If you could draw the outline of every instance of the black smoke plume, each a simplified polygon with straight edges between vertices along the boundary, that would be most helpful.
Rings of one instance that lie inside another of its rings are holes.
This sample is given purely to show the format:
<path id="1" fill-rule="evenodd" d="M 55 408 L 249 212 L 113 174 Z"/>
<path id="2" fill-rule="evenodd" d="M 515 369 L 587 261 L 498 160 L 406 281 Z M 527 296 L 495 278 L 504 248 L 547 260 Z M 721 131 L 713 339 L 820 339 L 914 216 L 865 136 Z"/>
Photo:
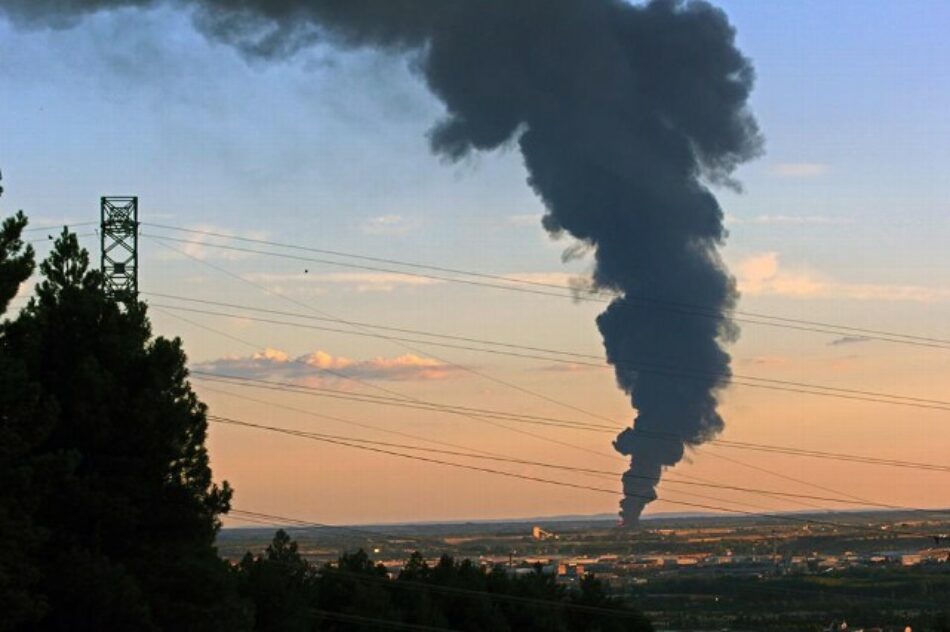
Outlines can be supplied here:
<path id="1" fill-rule="evenodd" d="M 721 346 L 738 335 L 730 319 L 701 317 L 696 312 L 729 314 L 737 299 L 734 281 L 724 268 L 717 249 L 725 237 L 722 211 L 706 183 L 731 185 L 734 168 L 759 153 L 762 139 L 746 103 L 754 80 L 750 63 L 735 47 L 733 30 L 723 12 L 702 1 L 655 0 L 639 6 L 616 0 L 167 0 L 193 11 L 197 26 L 212 37 L 232 43 L 244 53 L 264 58 L 289 55 L 319 40 L 347 47 L 371 47 L 409 56 L 432 92 L 444 102 L 449 115 L 430 131 L 432 150 L 452 160 L 515 141 L 522 151 L 531 185 L 546 205 L 544 228 L 556 235 L 566 231 L 594 249 L 596 286 L 620 294 L 596 321 L 618 381 L 638 411 L 635 423 L 616 438 L 615 448 L 632 459 L 620 507 L 624 522 L 632 525 L 650 500 L 663 469 L 683 459 L 685 448 L 708 440 L 724 427 L 717 409 L 717 393 L 729 380 L 731 359 Z M 18 23 L 66 28 L 94 10 L 160 4 L 157 0 L 3 0 L 0 9 Z"/>

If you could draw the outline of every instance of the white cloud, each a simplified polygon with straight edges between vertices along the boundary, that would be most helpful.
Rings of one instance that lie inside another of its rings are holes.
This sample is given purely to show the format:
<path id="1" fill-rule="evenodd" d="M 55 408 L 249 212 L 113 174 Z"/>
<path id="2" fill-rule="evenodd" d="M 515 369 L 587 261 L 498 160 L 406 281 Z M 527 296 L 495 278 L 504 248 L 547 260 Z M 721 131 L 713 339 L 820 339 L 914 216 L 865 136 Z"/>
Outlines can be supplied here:
<path id="1" fill-rule="evenodd" d="M 804 298 L 843 298 L 855 300 L 910 302 L 926 303 L 950 300 L 950 289 L 923 286 L 840 282 L 807 270 L 789 271 L 781 268 L 777 252 L 767 252 L 748 257 L 736 265 L 739 289 L 745 295 L 765 295 Z"/>
<path id="2" fill-rule="evenodd" d="M 751 256 L 740 262 L 737 267 L 738 284 L 741 292 L 748 295 L 773 295 L 803 297 L 823 295 L 827 290 L 827 283 L 815 279 L 807 273 L 796 273 L 779 269 L 779 254 L 775 252 L 768 252 Z"/>
<path id="3" fill-rule="evenodd" d="M 192 365 L 197 370 L 247 378 L 288 380 L 306 384 L 317 384 L 344 379 L 348 377 L 365 380 L 398 381 L 422 381 L 443 379 L 456 374 L 456 368 L 436 360 L 409 354 L 389 358 L 380 356 L 369 360 L 356 360 L 340 356 L 334 356 L 321 350 L 294 357 L 279 349 L 267 348 L 248 356 L 231 356 Z"/>
<path id="4" fill-rule="evenodd" d="M 508 225 L 521 227 L 526 226 L 540 227 L 543 214 L 539 213 L 532 214 L 517 214 L 506 217 L 506 222 Z"/>
<path id="5" fill-rule="evenodd" d="M 228 261 L 244 260 L 256 256 L 252 253 L 215 247 L 211 244 L 218 244 L 243 248 L 253 248 L 253 245 L 236 243 L 226 237 L 241 237 L 253 239 L 266 239 L 269 235 L 264 231 L 237 231 L 210 224 L 199 224 L 186 227 L 192 232 L 187 233 L 187 244 L 176 241 L 162 241 L 158 235 L 151 234 L 147 235 L 157 239 L 168 247 L 182 251 L 188 256 L 201 260 L 208 260 L 212 259 Z M 169 259 L 180 258 L 180 254 L 173 252 L 167 248 L 159 257 Z M 220 237 L 205 233 L 213 233 L 226 236 Z"/>
<path id="6" fill-rule="evenodd" d="M 258 273 L 243 275 L 248 280 L 269 284 L 270 289 L 283 293 L 323 293 L 322 289 L 307 286 L 333 285 L 357 292 L 391 292 L 400 287 L 417 287 L 435 285 L 443 282 L 437 279 L 392 272 L 344 272 L 314 273 L 307 270 L 299 273 Z"/>
<path id="7" fill-rule="evenodd" d="M 20 283 L 16 293 L 13 298 L 16 299 L 26 300 L 33 296 L 38 281 L 37 277 L 34 276 Z"/>
<path id="8" fill-rule="evenodd" d="M 816 177 L 824 174 L 829 170 L 829 166 L 825 163 L 813 162 L 788 162 L 786 163 L 779 163 L 772 165 L 770 172 L 774 175 L 787 178 L 801 178 Z"/>
<path id="9" fill-rule="evenodd" d="M 400 215 L 393 214 L 373 217 L 365 219 L 361 222 L 360 227 L 363 233 L 373 235 L 403 235 L 407 233 L 415 227 L 416 223 Z"/>

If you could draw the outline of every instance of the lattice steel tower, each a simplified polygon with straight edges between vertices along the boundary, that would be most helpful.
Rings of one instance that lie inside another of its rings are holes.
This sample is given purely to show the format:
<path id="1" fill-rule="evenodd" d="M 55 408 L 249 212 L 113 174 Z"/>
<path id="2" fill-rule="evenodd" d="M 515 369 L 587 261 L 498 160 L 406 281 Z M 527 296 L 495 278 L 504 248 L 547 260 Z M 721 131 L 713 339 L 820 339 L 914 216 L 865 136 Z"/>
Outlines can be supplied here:
<path id="1" fill-rule="evenodd" d="M 124 302 L 137 299 L 138 290 L 138 221 L 137 217 L 138 197 L 102 197 L 100 230 L 101 248 L 101 271 L 104 277 L 106 292 L 119 302 Z"/>

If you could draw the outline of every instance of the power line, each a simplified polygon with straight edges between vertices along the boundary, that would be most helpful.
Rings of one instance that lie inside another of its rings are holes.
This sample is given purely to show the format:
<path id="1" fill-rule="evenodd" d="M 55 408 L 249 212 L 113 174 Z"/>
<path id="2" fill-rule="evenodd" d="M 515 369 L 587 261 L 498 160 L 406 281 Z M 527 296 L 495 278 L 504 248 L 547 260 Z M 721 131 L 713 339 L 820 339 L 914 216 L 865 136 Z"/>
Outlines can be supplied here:
<path id="1" fill-rule="evenodd" d="M 614 480 L 618 478 L 644 480 L 656 483 L 660 482 L 662 478 L 565 465 L 519 458 L 499 457 L 412 445 L 387 442 L 285 428 L 236 420 L 213 415 L 208 418 L 218 423 L 252 428 L 290 436 L 313 439 L 319 442 L 323 439 L 426 452 L 436 454 L 530 466 L 584 474 L 600 475 Z M 672 484 L 709 488 L 727 491 L 733 491 L 779 497 L 812 500 L 854 505 L 870 506 L 875 508 L 932 513 L 943 513 L 938 510 L 913 509 L 891 504 L 870 501 L 866 502 L 850 500 L 841 498 L 791 493 L 772 490 L 721 484 L 686 481 L 665 477 L 663 481 Z"/>
<path id="2" fill-rule="evenodd" d="M 390 405 L 444 413 L 495 416 L 509 421 L 532 423 L 564 429 L 591 431 L 616 432 L 613 428 L 565 419 L 508 412 L 503 410 L 460 407 L 421 400 L 417 400 L 408 405 L 402 400 L 394 400 L 382 397 L 358 394 L 335 389 L 204 371 L 192 370 L 192 374 L 198 379 L 304 395 L 325 396 L 381 405 Z M 932 471 L 950 472 L 950 466 L 931 463 L 914 462 L 880 458 L 854 454 L 826 452 L 769 444 L 713 439 L 707 443 L 728 447 L 779 453 L 812 458 L 853 462 Z M 670 433 L 633 430 L 637 435 L 650 439 L 683 442 L 682 438 Z"/>
<path id="3" fill-rule="evenodd" d="M 773 470 L 748 463 L 711 451 L 707 449 L 704 454 L 720 460 L 735 464 L 740 466 L 757 472 L 764 473 L 773 477 L 788 481 L 794 482 L 807 487 L 825 492 L 837 494 L 856 500 L 863 502 L 869 502 L 864 498 L 843 492 L 826 486 L 796 478 Z"/>
<path id="4" fill-rule="evenodd" d="M 470 451 L 466 453 L 442 450 L 437 452 L 448 454 L 464 454 L 468 456 L 474 454 L 489 459 L 506 462 L 518 462 L 514 458 L 499 454 L 470 448 L 447 442 L 439 441 L 405 432 L 396 431 L 369 424 L 335 416 L 318 413 L 312 411 L 245 396 L 222 390 L 205 387 L 209 390 L 231 397 L 305 414 L 320 419 L 325 419 L 359 427 L 375 430 L 422 441 Z M 621 473 L 617 473 L 565 466 L 547 466 L 559 469 L 570 469 L 576 472 L 602 477 L 606 475 L 612 480 L 621 477 Z M 737 501 L 732 502 L 742 504 L 760 509 L 769 509 L 761 506 Z M 719 501 L 723 499 L 705 496 L 705 498 Z M 404 446 L 411 449 L 423 449 L 410 446 Z M 693 478 L 685 475 L 679 475 L 686 479 Z M 679 480 L 666 477 L 672 482 Z M 388 444 L 396 446 L 404 444 Z M 691 495 L 685 492 L 679 492 L 688 495 Z M 648 480 L 659 480 L 651 478 Z M 771 494 L 761 494 L 767 496 Z"/>
<path id="5" fill-rule="evenodd" d="M 223 391 L 218 391 L 229 395 L 230 396 L 257 401 L 261 403 L 266 403 L 270 405 L 297 411 L 313 416 L 328 418 L 363 427 L 368 427 L 378 429 L 385 432 L 402 436 L 407 436 L 439 445 L 447 445 L 450 447 L 461 447 L 456 444 L 420 437 L 407 433 L 384 429 L 373 426 L 369 426 L 340 418 L 336 418 L 318 414 L 310 411 L 306 411 L 281 405 L 245 397 Z M 256 349 L 259 346 L 242 339 L 221 332 L 220 330 L 207 327 L 189 319 L 183 317 L 168 313 L 168 315 L 183 321 L 199 328 L 209 331 L 213 333 L 217 333 L 226 337 L 237 340 Z M 822 489 L 824 491 L 831 491 L 835 494 L 834 490 L 827 490 L 827 488 L 822 487 L 803 481 L 789 477 L 781 476 L 783 478 L 795 481 L 803 485 Z M 709 480 L 699 477 L 691 476 L 684 474 L 679 475 L 684 479 L 700 481 L 705 481 Z M 734 462 L 740 465 L 744 465 L 742 462 L 713 454 L 714 453 L 709 453 L 712 457 Z M 807 506 L 811 508 L 820 508 L 814 505 L 800 501 L 790 501 L 803 506 Z M 496 455 L 498 453 L 487 452 L 483 450 L 477 450 L 470 448 L 461 448 L 464 449 L 469 449 L 483 454 Z M 755 505 L 746 502 L 737 504 L 741 504 L 759 509 L 766 509 L 759 505 Z M 465 415 L 471 418 L 473 418 L 472 415 Z M 204 379 L 212 379 L 207 377 Z M 296 391 L 288 391 L 292 393 Z"/>
<path id="6" fill-rule="evenodd" d="M 316 436 L 311 434 L 305 437 L 313 440 L 396 457 L 461 469 L 575 489 L 617 495 L 617 490 L 604 488 L 528 475 L 468 464 L 460 463 L 412 454 L 407 454 L 386 448 L 359 444 L 349 441 Z M 796 516 L 752 512 L 726 507 L 675 500 L 664 498 L 664 502 L 699 509 L 741 514 L 750 516 L 828 526 L 845 529 L 869 530 L 877 534 L 877 530 L 825 520 L 818 520 Z M 251 427 L 255 427 L 247 422 L 210 414 L 207 419 L 212 422 Z M 911 537 L 931 538 L 933 535 L 891 530 L 889 533 Z M 657 499 L 649 496 L 634 494 L 624 494 L 627 496 L 652 501 Z"/>
<path id="7" fill-rule="evenodd" d="M 567 408 L 578 411 L 590 416 L 600 418 L 612 423 L 612 419 L 566 403 L 500 379 L 492 377 L 429 353 L 430 356 L 489 380 L 506 386 L 512 389 L 558 405 Z M 224 274 L 261 290 L 269 295 L 277 296 L 316 313 L 325 316 L 334 317 L 331 315 L 320 311 L 307 304 L 274 292 L 263 286 L 248 280 L 241 276 L 168 245 L 160 242 L 156 242 L 170 250 L 175 251 L 193 260 L 201 263 Z M 566 442 L 516 428 L 512 428 L 486 419 L 485 423 L 498 426 L 519 434 L 529 436 L 548 443 L 560 445 L 575 450 L 593 454 L 602 458 L 607 455 L 598 451 L 591 450 Z M 397 342 L 398 346 L 420 353 L 425 353 L 411 346 Z M 354 328 L 362 329 L 359 325 L 338 319 Z M 804 485 L 815 487 L 811 482 L 799 481 Z M 607 457 L 612 458 L 614 454 Z"/>
<path id="8" fill-rule="evenodd" d="M 471 451 L 472 449 L 445 442 L 437 441 L 409 433 L 391 430 L 368 424 L 298 408 L 233 393 L 217 389 L 207 389 L 215 392 L 241 399 L 300 413 L 320 419 L 327 419 L 359 427 L 382 431 L 387 433 L 423 441 Z M 489 455 L 485 458 L 493 457 L 503 461 L 511 461 L 513 457 L 477 450 L 480 455 Z M 733 501 L 734 504 L 741 504 L 759 509 L 770 509 L 762 506 L 745 502 Z M 681 478 L 702 481 L 706 479 L 680 474 Z M 607 473 L 612 480 L 618 479 L 620 473 Z M 801 504 L 820 509 L 819 507 L 793 500 L 797 504 Z M 720 501 L 723 499 L 706 496 L 705 498 Z M 667 480 L 675 481 L 679 479 L 667 477 Z M 588 475 L 601 476 L 603 474 L 596 474 L 592 472 Z M 576 470 L 583 473 L 580 467 Z M 690 495 L 683 491 L 679 493 Z"/>
<path id="9" fill-rule="evenodd" d="M 405 400 L 352 392 L 308 385 L 302 385 L 192 369 L 191 374 L 197 379 L 233 384 L 250 385 L 262 389 L 369 403 L 466 416 L 474 416 L 480 419 L 494 419 L 574 430 L 615 432 L 615 430 L 604 426 L 585 425 L 584 422 L 576 422 L 541 416 L 507 412 L 502 410 L 467 407 L 431 402 L 427 400 Z"/>
<path id="10" fill-rule="evenodd" d="M 780 496 L 789 501 L 815 509 L 824 508 L 796 499 L 809 498 L 822 499 L 838 501 L 849 504 L 857 504 L 867 506 L 877 506 L 890 509 L 897 509 L 916 512 L 934 512 L 918 508 L 894 505 L 888 505 L 806 481 L 770 470 L 742 462 L 738 460 L 711 452 L 707 449 L 703 453 L 716 458 L 771 475 L 777 478 L 814 488 L 828 493 L 837 494 L 840 498 L 834 499 L 798 494 L 783 493 L 771 494 L 769 490 L 757 490 L 749 488 L 740 489 L 736 487 L 713 483 L 706 479 L 684 475 L 679 475 L 685 479 L 690 479 L 707 484 L 705 486 L 744 491 L 772 497 Z M 225 394 L 243 399 L 298 412 L 319 418 L 325 418 L 360 427 L 367 427 L 367 425 L 347 419 L 313 412 L 231 393 L 224 391 L 217 391 Z M 568 469 L 578 472 L 596 475 L 608 474 L 613 478 L 621 475 L 610 472 L 593 470 L 589 468 L 575 468 L 567 466 L 553 466 L 557 469 Z M 513 457 L 478 451 L 487 458 L 504 461 L 514 462 Z M 670 434 L 656 433 L 655 438 L 666 440 L 673 440 L 680 444 L 680 439 L 672 439 Z M 661 480 L 667 480 L 672 483 L 685 484 L 689 483 L 668 476 Z M 760 509 L 768 509 L 759 505 L 755 505 L 745 502 L 731 501 L 735 504 L 743 504 Z M 624 476 L 635 478 L 643 478 L 654 481 L 653 477 L 643 477 L 628 474 Z M 433 442 L 425 438 L 412 435 L 408 435 L 411 438 L 424 441 Z M 407 436 L 407 433 L 383 430 L 392 434 Z M 714 498 L 707 496 L 697 496 L 703 498 L 721 501 L 721 498 Z M 287 388 L 286 392 L 301 394 L 297 390 Z M 836 455 L 830 454 L 824 457 L 834 459 Z M 842 500 L 839 496 L 846 496 L 849 500 Z M 677 493 L 691 495 L 681 490 Z M 913 467 L 914 464 L 907 463 L 905 466 Z M 461 447 L 455 445 L 449 444 L 450 447 Z M 813 454 L 814 458 L 823 458 Z M 368 428 L 377 429 L 373 425 Z M 444 442 L 434 441 L 444 445 Z"/>
<path id="11" fill-rule="evenodd" d="M 50 243 L 53 237 L 49 236 L 45 239 L 39 239 L 29 240 L 24 242 L 29 244 Z M 81 238 L 95 236 L 97 233 L 90 232 L 86 233 L 75 234 L 76 238 Z"/>
<path id="12" fill-rule="evenodd" d="M 783 474 L 764 468 L 745 463 L 736 459 L 713 453 L 707 449 L 702 452 L 703 454 L 776 477 L 788 481 L 794 482 L 798 484 L 841 496 L 846 496 L 866 505 L 874 504 L 874 502 L 861 497 L 849 494 L 824 486 Z M 330 390 L 316 387 L 307 387 L 292 385 L 284 383 L 275 383 L 264 380 L 256 380 L 252 378 L 242 378 L 237 379 L 237 385 L 248 386 L 297 394 L 314 395 L 319 396 L 319 394 L 307 392 L 311 389 L 320 390 Z M 292 410 L 320 418 L 329 418 L 333 420 L 360 426 L 366 425 L 357 423 L 337 417 L 333 417 L 304 410 L 233 394 L 227 393 L 229 395 L 269 405 Z M 199 373 L 198 378 L 204 380 L 218 381 L 228 384 L 234 384 L 231 379 L 217 380 L 209 375 Z M 801 500 L 786 499 L 793 503 L 809 507 L 813 509 L 823 509 L 823 508 Z M 680 439 L 674 439 L 663 433 L 657 433 L 654 438 L 681 443 Z M 680 474 L 681 478 L 703 482 L 711 482 L 707 479 Z M 732 501 L 736 504 L 744 504 L 759 509 L 767 509 L 761 506 L 745 502 Z M 270 384 L 281 384 L 288 388 L 271 388 Z M 478 451 L 484 454 L 488 454 L 492 456 L 503 456 L 503 458 L 511 458 L 504 455 L 500 455 Z M 386 430 L 388 433 L 406 435 L 402 433 Z M 400 405 L 402 400 L 398 400 L 394 405 Z M 410 435 L 411 438 L 420 439 L 419 437 Z M 903 508 L 912 511 L 917 509 Z M 714 500 L 720 501 L 723 499 L 715 498 Z M 679 493 L 690 495 L 683 491 Z M 374 403 L 386 403 L 384 402 L 370 402 Z M 451 444 L 450 447 L 458 447 Z M 434 442 L 443 444 L 445 442 Z M 439 410 L 438 412 L 448 412 Z"/>
<path id="13" fill-rule="evenodd" d="M 828 487 L 819 485 L 802 480 L 766 469 L 744 463 L 735 459 L 712 453 L 707 450 L 705 453 L 716 458 L 720 459 L 772 475 L 779 478 L 822 490 L 822 491 L 849 497 L 862 503 L 867 505 L 874 504 L 874 501 L 841 492 Z M 274 388 L 273 383 L 265 380 L 256 380 L 252 378 L 241 378 L 239 377 L 235 380 L 240 384 L 244 384 L 249 383 L 256 387 L 262 387 L 268 390 L 275 390 L 300 394 L 314 394 L 319 396 L 319 391 L 327 391 L 332 389 L 321 389 L 317 387 L 306 387 L 284 383 L 276 383 L 281 386 Z M 675 438 L 670 435 L 657 432 L 655 438 L 663 440 L 681 442 L 680 440 Z M 197 372 L 200 379 L 209 379 L 209 375 L 202 372 Z M 481 414 L 480 409 L 466 409 L 469 415 L 473 412 L 476 414 Z M 398 406 L 403 405 L 401 399 L 391 403 Z M 388 403 L 377 399 L 369 401 L 371 403 Z M 222 383 L 230 383 L 234 381 L 226 377 Z M 452 412 L 445 409 L 436 409 L 436 412 Z M 354 399 L 346 395 L 339 395 L 345 399 Z M 535 421 L 531 423 L 540 423 L 544 425 L 544 421 Z M 508 419 L 514 421 L 518 421 L 517 417 Z M 490 413 L 496 413 L 500 411 L 486 411 Z M 318 393 L 310 393 L 311 390 L 316 390 Z M 695 476 L 696 480 L 705 481 Z M 214 377 L 217 374 L 209 374 Z M 367 401 L 358 399 L 357 401 Z M 695 478 L 691 477 L 686 476 L 686 478 Z M 914 510 L 909 508 L 903 509 Z M 212 381 L 215 381 L 212 376 Z"/>
<path id="14" fill-rule="evenodd" d="M 814 450 L 775 445 L 718 439 L 714 439 L 707 442 L 725 447 L 747 450 L 752 450 L 818 458 L 832 458 L 838 460 L 888 466 L 931 470 L 936 471 L 950 472 L 950 466 L 930 463 L 913 462 L 859 455 Z M 671 433 L 664 433 L 639 430 L 634 429 L 636 434 L 649 438 L 660 438 L 664 435 L 672 440 L 681 441 L 679 437 Z M 257 349 L 258 346 L 215 329 L 205 328 Z M 585 429 L 603 429 L 610 432 L 614 432 L 614 428 L 605 426 L 595 426 L 591 424 L 585 424 Z M 566 424 L 576 425 L 579 429 L 580 422 L 575 423 L 568 420 L 562 420 Z M 179 298 L 201 302 L 210 302 L 197 299 L 185 299 L 181 297 L 169 296 L 173 298 Z M 185 319 L 189 323 L 199 327 L 205 327 L 198 323 Z"/>
<path id="15" fill-rule="evenodd" d="M 829 459 L 894 467 L 919 469 L 933 471 L 950 472 L 950 466 L 937 464 L 889 459 L 867 456 L 796 448 L 781 446 L 770 446 L 762 444 L 717 439 L 712 442 L 720 446 L 746 450 L 752 450 L 807 457 Z"/>
<path id="16" fill-rule="evenodd" d="M 217 389 L 209 388 L 208 390 L 245 400 L 285 409 L 305 414 L 316 417 L 380 431 L 446 446 L 462 449 L 473 450 L 456 444 L 440 441 L 403 432 L 396 431 L 331 415 L 323 414 L 275 403 L 248 397 Z M 501 461 L 516 462 L 511 458 L 479 450 L 474 451 L 487 458 Z M 620 475 L 620 473 L 604 472 L 603 471 L 596 474 L 607 474 L 613 479 Z M 761 509 L 765 508 L 747 503 L 738 503 L 755 507 Z M 457 452 L 441 451 L 442 453 L 451 454 L 463 454 Z M 575 471 L 582 472 L 586 471 L 579 468 L 573 468 Z M 594 470 L 585 470 L 589 473 L 594 473 Z M 668 479 L 675 483 L 677 479 Z M 718 498 L 712 498 L 715 500 L 723 500 Z M 679 492 L 688 495 L 691 495 L 685 492 Z M 789 494 L 779 494 L 785 496 Z M 659 480 L 655 479 L 650 478 L 650 480 Z M 706 496 L 707 499 L 711 497 Z"/>
<path id="17" fill-rule="evenodd" d="M 943 411 L 950 411 L 950 400 L 942 400 L 859 389 L 853 389 L 749 375 L 723 373 L 645 363 L 620 363 L 620 367 L 640 372 L 679 378 L 698 380 L 717 379 L 732 385 L 850 400 Z M 254 322 L 381 339 L 391 341 L 443 347 L 557 363 L 604 368 L 604 364 L 506 351 L 497 349 L 489 349 L 393 336 L 363 331 L 354 331 L 252 316 L 245 314 L 223 312 L 156 303 L 157 307 L 221 317 L 240 318 Z M 592 414 L 582 409 L 530 391 L 536 396 L 586 414 Z M 424 353 L 458 368 L 467 369 L 462 365 L 444 360 L 430 353 L 413 349 L 418 353 Z M 475 374 L 494 381 L 500 380 L 475 371 Z M 503 381 L 501 382 L 519 390 L 528 390 Z M 507 343 L 487 341 L 487 343 L 502 346 Z"/>
<path id="18" fill-rule="evenodd" d="M 526 279 L 402 261 L 398 260 L 295 245 L 265 240 L 158 224 L 148 223 L 152 227 L 295 250 L 395 265 L 499 281 L 505 284 L 481 283 L 450 277 L 414 273 L 386 268 L 363 266 L 336 261 L 299 257 L 278 253 L 236 247 L 223 244 L 155 235 L 151 237 L 224 249 L 373 271 L 390 272 L 404 275 L 513 291 L 519 291 L 582 301 L 609 302 L 618 295 L 612 292 L 600 290 L 585 295 L 568 286 Z M 866 338 L 885 342 L 942 348 L 950 348 L 950 339 L 880 330 L 738 310 L 723 311 L 707 306 L 647 297 L 626 297 L 628 307 L 657 307 L 681 313 L 718 319 L 728 319 L 749 324 L 777 327 L 837 335 L 858 333 Z M 560 290 L 554 293 L 517 286 L 523 285 Z"/>
<path id="19" fill-rule="evenodd" d="M 62 224 L 54 224 L 39 226 L 31 226 L 24 228 L 22 232 L 33 232 L 47 230 L 55 230 L 64 228 L 68 229 L 83 226 L 99 225 L 99 221 L 87 221 L 83 222 L 69 222 Z"/>
<path id="20" fill-rule="evenodd" d="M 363 536 L 371 536 L 379 538 L 393 539 L 397 537 L 417 543 L 423 542 L 419 539 L 408 535 L 399 535 L 353 526 L 329 524 L 268 513 L 253 511 L 232 507 L 228 514 L 244 520 L 255 521 L 272 526 L 279 524 L 287 525 L 302 529 L 318 529 L 347 532 Z"/>
<path id="21" fill-rule="evenodd" d="M 485 455 L 498 456 L 505 456 L 495 453 L 476 449 L 449 442 L 437 440 L 420 435 L 392 429 L 363 422 L 359 422 L 349 419 L 317 412 L 242 395 L 225 390 L 204 386 L 201 390 L 206 390 L 242 400 L 254 402 L 322 419 L 393 435 L 457 449 L 467 450 Z"/>
<path id="22" fill-rule="evenodd" d="M 269 295 L 278 297 L 309 310 L 319 315 L 330 318 L 356 329 L 361 329 L 360 325 L 333 315 L 315 308 L 308 304 L 272 291 L 268 288 L 245 278 L 221 267 L 193 256 L 179 249 L 157 242 L 164 247 L 178 253 L 264 292 Z M 526 394 L 530 394 L 539 398 L 595 416 L 594 414 L 561 402 L 557 400 L 497 378 L 490 377 L 475 370 L 428 353 L 428 355 L 445 363 Z M 549 443 L 603 457 L 605 454 L 600 452 L 534 433 L 518 428 L 513 428 L 492 420 L 484 420 L 488 424 L 505 429 L 511 432 L 527 436 Z M 398 346 L 420 354 L 427 353 L 404 343 L 394 341 Z M 399 395 L 407 399 L 414 399 L 405 395 Z"/>
<path id="23" fill-rule="evenodd" d="M 456 341 L 467 342 L 533 351 L 542 353 L 563 355 L 573 357 L 603 361 L 603 356 L 594 354 L 525 345 L 509 342 L 488 340 L 479 338 L 447 334 L 408 328 L 390 326 L 362 321 L 350 321 L 357 325 L 375 330 L 389 331 Z M 313 316 L 309 314 L 305 314 L 218 301 L 154 292 L 140 292 L 146 295 L 186 302 L 245 310 L 255 312 L 310 320 L 322 322 L 338 322 L 334 319 Z"/>
<path id="24" fill-rule="evenodd" d="M 267 403 L 270 405 L 286 408 L 307 414 L 333 420 L 369 428 L 389 433 L 425 441 L 439 445 L 463 449 L 469 449 L 487 454 L 491 454 L 490 452 L 486 452 L 472 448 L 466 448 L 457 444 L 426 438 L 411 434 L 378 427 L 367 424 L 363 424 L 334 417 L 329 415 L 316 413 L 272 403 Z M 165 312 L 174 318 L 178 318 L 196 327 L 220 334 L 226 337 L 248 345 L 253 346 L 256 350 L 259 347 L 242 339 L 205 326 L 189 319 Z M 231 393 L 214 389 L 208 389 L 215 391 L 225 393 L 233 397 L 248 399 L 254 401 L 261 401 Z M 348 375 L 340 374 L 345 378 L 350 379 Z M 353 379 L 357 383 L 363 381 Z"/>

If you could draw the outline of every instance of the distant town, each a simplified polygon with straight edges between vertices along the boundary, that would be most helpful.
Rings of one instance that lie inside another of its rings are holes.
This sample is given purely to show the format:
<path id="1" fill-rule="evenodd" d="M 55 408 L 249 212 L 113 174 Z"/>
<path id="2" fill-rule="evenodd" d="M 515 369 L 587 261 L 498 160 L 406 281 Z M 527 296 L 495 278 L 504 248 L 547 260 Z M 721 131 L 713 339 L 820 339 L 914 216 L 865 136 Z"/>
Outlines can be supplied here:
<path id="1" fill-rule="evenodd" d="M 680 516 L 645 519 L 637 530 L 619 529 L 614 518 L 604 517 L 492 522 L 316 528 L 302 527 L 289 530 L 305 556 L 314 562 L 333 564 L 343 551 L 361 548 L 395 576 L 413 551 L 420 551 L 433 566 L 442 553 L 478 561 L 482 566 L 506 568 L 510 574 L 554 574 L 558 582 L 570 586 L 589 573 L 600 579 L 615 594 L 636 603 L 653 620 L 657 630 L 698 629 L 737 630 L 929 630 L 923 614 L 930 606 L 950 601 L 950 511 L 946 512 L 863 512 L 791 514 L 773 517 Z M 265 547 L 273 530 L 258 528 L 225 529 L 218 540 L 222 555 L 235 561 L 246 551 Z"/>

